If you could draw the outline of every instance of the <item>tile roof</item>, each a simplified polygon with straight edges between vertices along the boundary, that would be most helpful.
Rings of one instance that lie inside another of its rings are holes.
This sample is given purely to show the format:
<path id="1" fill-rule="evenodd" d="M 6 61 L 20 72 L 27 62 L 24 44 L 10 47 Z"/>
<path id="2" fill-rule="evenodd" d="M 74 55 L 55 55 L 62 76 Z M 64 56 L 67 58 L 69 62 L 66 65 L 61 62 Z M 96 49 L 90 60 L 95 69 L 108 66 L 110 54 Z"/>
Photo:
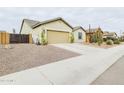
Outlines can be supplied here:
<path id="1" fill-rule="evenodd" d="M 36 24 L 40 23 L 40 21 L 37 21 L 28 19 L 24 19 L 24 20 L 31 28 Z"/>
<path id="2" fill-rule="evenodd" d="M 73 27 L 62 18 L 60 17 L 58 17 L 56 18 L 44 21 L 37 21 L 28 19 L 24 19 L 24 21 L 28 23 L 28 24 L 31 28 L 35 28 L 41 25 L 49 23 L 54 21 L 61 20 L 66 24 L 73 29 Z"/>

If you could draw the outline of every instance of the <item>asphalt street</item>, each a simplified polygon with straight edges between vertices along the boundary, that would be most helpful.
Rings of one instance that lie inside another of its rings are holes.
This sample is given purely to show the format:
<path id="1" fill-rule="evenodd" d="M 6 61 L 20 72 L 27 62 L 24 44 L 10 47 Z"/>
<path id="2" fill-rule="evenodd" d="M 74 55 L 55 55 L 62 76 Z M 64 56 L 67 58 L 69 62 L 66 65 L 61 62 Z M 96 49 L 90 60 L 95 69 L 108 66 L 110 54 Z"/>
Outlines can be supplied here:
<path id="1" fill-rule="evenodd" d="M 123 85 L 124 83 L 124 57 L 123 55 L 120 59 L 115 62 L 115 64 L 114 64 L 101 75 L 93 82 L 92 81 L 92 85 Z"/>

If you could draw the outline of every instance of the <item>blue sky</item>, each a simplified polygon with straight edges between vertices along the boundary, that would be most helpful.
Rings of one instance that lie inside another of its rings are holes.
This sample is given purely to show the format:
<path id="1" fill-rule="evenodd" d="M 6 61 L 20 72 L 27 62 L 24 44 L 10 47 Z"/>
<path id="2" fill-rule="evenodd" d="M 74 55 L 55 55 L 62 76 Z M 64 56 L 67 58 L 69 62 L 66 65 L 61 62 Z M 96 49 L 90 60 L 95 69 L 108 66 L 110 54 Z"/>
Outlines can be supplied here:
<path id="1" fill-rule="evenodd" d="M 105 31 L 113 31 L 119 33 L 124 31 L 124 8 L 89 8 L 80 7 L 76 8 L 57 8 L 59 7 L 47 8 L 40 7 L 34 8 L 30 7 L 22 8 L 17 8 L 15 7 L 11 8 L 7 7 L 9 8 L 0 8 L 0 30 L 5 30 L 9 32 L 12 32 L 12 29 L 15 28 L 17 33 L 18 32 L 19 32 L 21 24 L 21 23 L 24 18 L 37 20 L 42 21 L 49 19 L 55 18 L 57 17 L 61 17 L 63 18 L 73 26 L 81 26 L 86 29 L 88 29 L 88 25 L 91 24 L 91 27 L 94 28 L 98 27 L 99 26 Z"/>

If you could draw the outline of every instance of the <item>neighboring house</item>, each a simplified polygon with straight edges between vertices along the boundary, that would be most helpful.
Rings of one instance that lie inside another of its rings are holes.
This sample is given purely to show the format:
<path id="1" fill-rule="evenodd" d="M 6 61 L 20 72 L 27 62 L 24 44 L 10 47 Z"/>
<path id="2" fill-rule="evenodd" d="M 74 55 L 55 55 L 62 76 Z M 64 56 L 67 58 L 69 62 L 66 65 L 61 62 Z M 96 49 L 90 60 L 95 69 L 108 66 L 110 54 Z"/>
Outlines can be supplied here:
<path id="1" fill-rule="evenodd" d="M 74 41 L 75 43 L 79 43 L 86 42 L 86 31 L 84 30 L 85 29 L 80 26 L 77 27 L 74 27 L 73 29 L 74 37 Z"/>
<path id="2" fill-rule="evenodd" d="M 120 35 L 120 37 L 124 37 L 124 33 L 123 31 Z"/>
<path id="3" fill-rule="evenodd" d="M 45 21 L 39 22 L 41 21 L 37 21 L 26 19 L 23 20 L 20 31 L 20 34 L 32 34 L 32 37 L 35 44 L 37 41 L 37 40 L 41 41 L 41 34 L 43 30 L 45 32 L 45 36 L 49 44 L 52 43 L 68 43 L 69 41 L 69 35 L 71 31 L 72 33 L 73 27 L 69 24 L 63 19 L 59 17 L 57 18 Z"/>
<path id="4" fill-rule="evenodd" d="M 118 37 L 116 33 L 114 32 L 110 32 L 107 31 L 103 32 L 103 38 L 117 38 Z"/>
<path id="5" fill-rule="evenodd" d="M 103 32 L 100 27 L 96 28 L 90 28 L 86 30 L 86 42 L 91 43 L 92 43 L 92 37 L 95 33 L 96 35 L 96 32 L 100 31 L 100 32 L 103 36 Z"/>

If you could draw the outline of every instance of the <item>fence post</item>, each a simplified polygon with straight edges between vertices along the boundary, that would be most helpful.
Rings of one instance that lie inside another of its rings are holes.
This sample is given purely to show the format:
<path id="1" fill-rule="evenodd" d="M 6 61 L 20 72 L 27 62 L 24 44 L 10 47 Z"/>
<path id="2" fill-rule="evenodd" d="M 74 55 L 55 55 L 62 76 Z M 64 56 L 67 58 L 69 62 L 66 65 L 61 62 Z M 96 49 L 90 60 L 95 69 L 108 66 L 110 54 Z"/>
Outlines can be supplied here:
<path id="1" fill-rule="evenodd" d="M 0 44 L 2 44 L 2 36 L 0 31 Z"/>
<path id="2" fill-rule="evenodd" d="M 32 34 L 29 34 L 29 43 L 32 44 Z"/>
<path id="3" fill-rule="evenodd" d="M 10 41 L 9 38 L 10 40 L 9 35 L 10 37 L 9 33 L 6 32 L 6 44 L 9 44 Z"/>
<path id="4" fill-rule="evenodd" d="M 8 48 L 9 40 L 9 33 L 5 32 L 0 32 L 0 44 L 1 44 L 3 48 Z"/>
<path id="5" fill-rule="evenodd" d="M 6 37 L 5 31 L 4 33 L 3 31 L 1 37 L 2 35 L 2 44 L 5 45 Z"/>

